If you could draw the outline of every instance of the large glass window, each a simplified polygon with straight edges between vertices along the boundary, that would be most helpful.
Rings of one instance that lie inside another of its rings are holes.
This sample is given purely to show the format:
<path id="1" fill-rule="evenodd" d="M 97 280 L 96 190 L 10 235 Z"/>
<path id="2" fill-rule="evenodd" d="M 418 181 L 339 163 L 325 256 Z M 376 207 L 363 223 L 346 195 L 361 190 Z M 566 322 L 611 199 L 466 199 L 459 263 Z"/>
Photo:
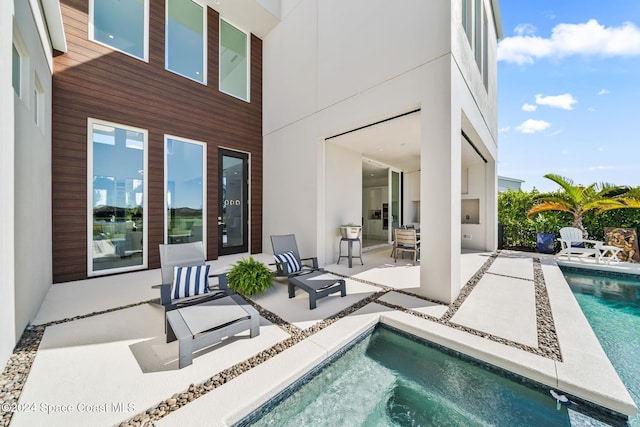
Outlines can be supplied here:
<path id="1" fill-rule="evenodd" d="M 203 143 L 179 139 L 169 136 L 165 138 L 166 210 L 166 242 L 170 244 L 203 241 L 206 234 L 206 196 L 206 147 Z"/>
<path id="2" fill-rule="evenodd" d="M 14 42 L 12 45 L 12 84 L 15 91 L 18 96 L 22 95 L 21 94 L 21 56 Z"/>
<path id="3" fill-rule="evenodd" d="M 248 72 L 249 68 L 248 45 L 248 35 L 225 21 L 220 19 L 220 90 L 226 93 L 244 100 L 249 101 L 249 83 Z"/>
<path id="4" fill-rule="evenodd" d="M 205 38 L 206 18 L 205 9 L 191 0 L 167 0 L 166 35 L 166 69 L 202 83 L 206 83 L 206 43 Z"/>
<path id="5" fill-rule="evenodd" d="M 146 199 L 147 131 L 120 125 L 89 119 L 88 132 L 89 139 L 88 162 L 89 192 L 88 196 L 89 208 L 88 264 L 88 274 L 93 275 L 146 268 L 147 240 L 146 230 L 147 218 Z"/>
<path id="6" fill-rule="evenodd" d="M 89 35 L 90 39 L 107 45 L 122 52 L 146 61 L 148 57 L 148 0 L 89 0 Z"/>

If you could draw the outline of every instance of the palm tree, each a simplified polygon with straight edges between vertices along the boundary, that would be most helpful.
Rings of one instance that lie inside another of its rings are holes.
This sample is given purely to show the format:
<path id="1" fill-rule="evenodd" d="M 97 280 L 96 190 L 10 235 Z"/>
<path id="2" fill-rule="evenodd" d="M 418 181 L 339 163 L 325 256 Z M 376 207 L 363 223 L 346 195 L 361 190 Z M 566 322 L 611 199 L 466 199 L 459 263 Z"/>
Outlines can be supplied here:
<path id="1" fill-rule="evenodd" d="M 536 202 L 526 215 L 528 219 L 539 213 L 549 211 L 563 211 L 573 214 L 573 226 L 581 230 L 585 239 L 589 236 L 582 223 L 582 219 L 585 212 L 595 209 L 597 214 L 609 210 L 635 207 L 640 208 L 640 198 L 636 198 L 640 193 L 637 188 L 631 191 L 627 186 L 616 186 L 609 184 L 592 184 L 588 186 L 575 185 L 572 180 L 555 174 L 548 174 L 544 177 L 556 183 L 563 189 L 559 192 L 539 194 Z M 630 193 L 630 197 L 624 197 Z"/>

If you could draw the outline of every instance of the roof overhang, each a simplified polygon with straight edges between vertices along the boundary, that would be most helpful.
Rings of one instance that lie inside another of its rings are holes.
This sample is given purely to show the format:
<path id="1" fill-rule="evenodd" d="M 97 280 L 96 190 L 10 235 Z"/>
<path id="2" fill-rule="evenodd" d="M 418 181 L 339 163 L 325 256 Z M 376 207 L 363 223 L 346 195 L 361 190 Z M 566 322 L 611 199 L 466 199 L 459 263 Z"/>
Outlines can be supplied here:
<path id="1" fill-rule="evenodd" d="M 495 27 L 497 38 L 499 41 L 503 36 L 503 31 L 501 17 L 499 4 L 499 0 L 491 0 L 492 9 L 493 13 L 493 19 Z"/>
<path id="2" fill-rule="evenodd" d="M 210 7 L 219 12 L 222 18 L 229 20 L 231 24 L 239 26 L 242 30 L 250 32 L 254 34 L 261 39 L 264 39 L 269 32 L 280 22 L 280 0 L 206 0 L 206 4 Z"/>
<path id="3" fill-rule="evenodd" d="M 46 25 L 51 43 L 53 49 L 62 52 L 67 52 L 67 46 L 59 0 L 49 0 L 40 2 L 46 22 Z"/>

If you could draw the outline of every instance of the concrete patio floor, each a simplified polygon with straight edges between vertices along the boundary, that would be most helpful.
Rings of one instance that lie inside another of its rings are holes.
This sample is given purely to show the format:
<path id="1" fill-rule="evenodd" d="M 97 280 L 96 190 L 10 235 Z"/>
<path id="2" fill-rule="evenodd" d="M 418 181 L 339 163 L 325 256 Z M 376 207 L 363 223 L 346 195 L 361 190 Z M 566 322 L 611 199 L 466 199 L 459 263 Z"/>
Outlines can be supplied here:
<path id="1" fill-rule="evenodd" d="M 149 422 L 159 426 L 230 425 L 243 418 L 377 322 L 387 324 L 623 414 L 635 414 L 636 407 L 596 339 L 573 296 L 553 256 L 519 252 L 463 253 L 461 272 L 462 296 L 451 305 L 443 305 L 419 296 L 419 267 L 404 259 L 394 263 L 387 249 L 363 254 L 364 267 L 356 259 L 352 269 L 344 261 L 326 266 L 327 270 L 346 277 L 347 296 L 342 298 L 337 294 L 319 300 L 317 310 L 309 310 L 307 294 L 299 291 L 294 299 L 288 299 L 286 283 L 276 280 L 274 288 L 251 300 L 262 313 L 260 336 L 252 339 L 245 332 L 196 354 L 192 366 L 177 369 L 178 343 L 165 344 L 163 310 L 147 302 L 159 296 L 150 286 L 161 281 L 158 270 L 52 285 L 33 324 L 40 326 L 41 341 L 18 400 L 20 410 L 12 415 L 11 426 L 68 426 L 138 424 Z M 237 255 L 210 262 L 214 271 L 223 271 L 243 255 Z M 638 266 L 621 262 L 610 269 L 640 274 Z M 273 261 L 269 254 L 253 255 L 267 264 Z M 588 259 L 573 264 L 591 265 Z"/>

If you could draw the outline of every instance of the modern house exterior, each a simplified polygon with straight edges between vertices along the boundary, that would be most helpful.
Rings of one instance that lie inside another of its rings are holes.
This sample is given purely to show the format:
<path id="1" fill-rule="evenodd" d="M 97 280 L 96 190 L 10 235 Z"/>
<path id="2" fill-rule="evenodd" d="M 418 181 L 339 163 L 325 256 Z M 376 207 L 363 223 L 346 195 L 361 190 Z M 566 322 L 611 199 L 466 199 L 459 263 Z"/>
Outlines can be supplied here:
<path id="1" fill-rule="evenodd" d="M 0 121 L 0 192 L 5 208 L 0 211 L 4 234 L 0 242 L 0 322 L 10 326 L 0 331 L 0 361 L 4 362 L 38 309 L 50 285 L 101 276 L 118 279 L 120 273 L 159 268 L 158 244 L 204 241 L 208 260 L 229 254 L 270 252 L 269 235 L 295 232 L 302 254 L 317 254 L 322 265 L 334 262 L 338 254 L 340 224 L 361 223 L 373 213 L 363 207 L 363 163 L 371 162 L 388 169 L 388 185 L 381 187 L 390 212 L 385 236 L 392 240 L 392 228 L 409 222 L 421 224 L 421 293 L 430 298 L 450 304 L 460 291 L 460 249 L 496 249 L 497 122 L 496 43 L 501 34 L 498 0 L 408 0 L 394 5 L 370 0 L 123 0 L 117 3 L 103 0 L 16 0 L 0 5 L 1 86 L 3 105 Z"/>

